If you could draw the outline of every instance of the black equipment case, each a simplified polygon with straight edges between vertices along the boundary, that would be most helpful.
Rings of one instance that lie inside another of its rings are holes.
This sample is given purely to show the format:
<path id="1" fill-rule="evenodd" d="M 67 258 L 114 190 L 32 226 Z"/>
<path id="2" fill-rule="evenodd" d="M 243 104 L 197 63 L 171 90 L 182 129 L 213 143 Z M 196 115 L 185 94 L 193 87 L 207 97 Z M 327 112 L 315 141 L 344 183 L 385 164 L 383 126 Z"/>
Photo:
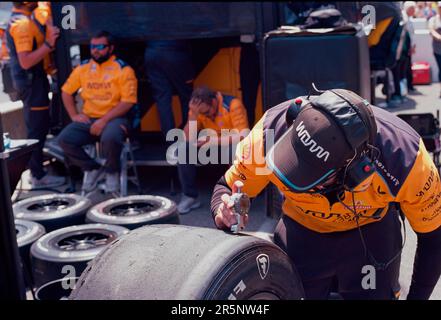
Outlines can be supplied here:
<path id="1" fill-rule="evenodd" d="M 267 33 L 263 38 L 262 51 L 263 102 L 265 110 L 289 99 L 314 92 L 311 84 L 314 83 L 319 90 L 338 88 L 349 89 L 370 101 L 370 76 L 369 53 L 367 38 L 361 26 L 349 24 L 341 27 L 325 29 L 302 29 L 298 27 L 286 26 Z"/>

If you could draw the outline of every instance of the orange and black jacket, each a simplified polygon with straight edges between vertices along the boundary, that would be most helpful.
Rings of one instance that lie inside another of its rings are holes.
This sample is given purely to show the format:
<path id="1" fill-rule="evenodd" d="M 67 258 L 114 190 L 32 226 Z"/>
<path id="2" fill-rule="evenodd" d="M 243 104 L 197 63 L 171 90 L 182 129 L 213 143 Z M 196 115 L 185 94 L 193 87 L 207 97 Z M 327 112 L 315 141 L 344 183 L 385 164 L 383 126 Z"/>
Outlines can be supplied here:
<path id="1" fill-rule="evenodd" d="M 100 118 L 106 114 L 120 102 L 125 102 L 135 104 L 137 103 L 137 80 L 134 70 L 127 63 L 113 55 L 108 60 L 100 64 L 91 59 L 85 60 L 74 69 L 62 87 L 62 91 L 70 95 L 79 91 L 84 103 L 82 112 L 92 118 Z"/>
<path id="2" fill-rule="evenodd" d="M 441 272 L 441 186 L 439 173 L 426 149 L 420 136 L 405 122 L 388 112 L 376 107 L 372 107 L 377 125 L 377 134 L 375 144 L 381 154 L 375 161 L 376 171 L 370 185 L 365 191 L 356 193 L 346 192 L 343 198 L 346 206 L 353 207 L 353 199 L 356 211 L 369 218 L 359 220 L 360 226 L 379 221 L 384 217 L 391 203 L 398 203 L 403 213 L 418 236 L 418 247 L 412 289 L 409 294 L 410 298 L 427 297 L 433 289 Z M 295 193 L 285 186 L 268 167 L 266 153 L 271 146 L 267 143 L 269 132 L 274 132 L 275 142 L 287 129 L 286 110 L 294 100 L 290 100 L 268 110 L 246 138 L 239 143 L 236 152 L 236 158 L 233 164 L 217 184 L 213 193 L 211 209 L 214 215 L 221 202 L 222 193 L 230 194 L 234 181 L 239 180 L 244 183 L 243 192 L 247 193 L 251 198 L 255 197 L 271 182 L 277 186 L 284 196 L 283 213 L 305 227 L 319 233 L 329 233 L 349 230 L 357 227 L 353 213 L 339 202 L 331 203 L 326 196 L 317 194 Z"/>
<path id="3" fill-rule="evenodd" d="M 249 128 L 248 124 L 248 120 L 246 110 L 240 99 L 225 94 L 217 95 L 218 111 L 214 120 L 201 114 L 198 115 L 197 120 L 197 124 L 198 130 L 207 129 L 211 129 L 215 131 L 219 136 L 222 129 L 236 129 L 239 131 L 241 131 Z"/>
<path id="4" fill-rule="evenodd" d="M 26 70 L 21 67 L 18 60 L 18 53 L 27 51 L 30 52 L 35 50 L 44 44 L 44 33 L 42 33 L 38 26 L 32 18 L 31 13 L 21 9 L 13 8 L 6 32 L 7 44 L 9 51 L 12 76 L 15 88 L 19 91 L 23 90 L 31 84 L 33 77 L 45 77 L 44 62 L 43 60 Z"/>

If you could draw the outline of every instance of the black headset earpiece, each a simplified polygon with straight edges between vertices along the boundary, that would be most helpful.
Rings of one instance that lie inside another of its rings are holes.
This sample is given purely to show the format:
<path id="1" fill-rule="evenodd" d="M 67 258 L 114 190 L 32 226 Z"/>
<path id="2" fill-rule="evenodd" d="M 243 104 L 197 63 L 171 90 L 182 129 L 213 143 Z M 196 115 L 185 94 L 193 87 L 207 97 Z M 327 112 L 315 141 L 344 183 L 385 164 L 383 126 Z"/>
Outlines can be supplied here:
<path id="1" fill-rule="evenodd" d="M 369 139 L 353 152 L 355 152 L 354 158 L 347 166 L 344 170 L 344 175 L 342 178 L 342 183 L 345 189 L 349 191 L 352 191 L 361 183 L 375 173 L 375 159 L 374 152 L 375 148 L 374 146 L 377 129 L 373 113 L 367 101 L 349 91 L 341 89 L 331 90 L 331 91 L 350 105 L 362 121 L 369 133 Z"/>
<path id="2" fill-rule="evenodd" d="M 286 112 L 285 119 L 287 126 L 289 127 L 292 125 L 294 121 L 297 117 L 300 112 L 300 110 L 302 106 L 303 101 L 301 98 L 297 98 L 291 103 Z"/>

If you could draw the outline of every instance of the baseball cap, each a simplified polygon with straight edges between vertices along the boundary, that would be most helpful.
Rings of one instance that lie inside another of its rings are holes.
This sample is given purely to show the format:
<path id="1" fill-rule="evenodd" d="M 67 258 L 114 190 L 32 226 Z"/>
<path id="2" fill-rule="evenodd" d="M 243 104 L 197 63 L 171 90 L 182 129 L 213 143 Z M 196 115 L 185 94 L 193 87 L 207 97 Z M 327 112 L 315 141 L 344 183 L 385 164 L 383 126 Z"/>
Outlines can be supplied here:
<path id="1" fill-rule="evenodd" d="M 281 181 L 294 192 L 304 192 L 324 182 L 335 172 L 346 165 L 347 161 L 354 156 L 354 148 L 349 142 L 343 130 L 332 116 L 320 108 L 318 108 L 313 104 L 330 98 L 318 96 L 300 108 L 300 111 L 293 123 L 285 133 L 274 145 L 269 151 L 267 157 L 268 166 Z M 360 134 L 355 131 L 354 134 Z"/>

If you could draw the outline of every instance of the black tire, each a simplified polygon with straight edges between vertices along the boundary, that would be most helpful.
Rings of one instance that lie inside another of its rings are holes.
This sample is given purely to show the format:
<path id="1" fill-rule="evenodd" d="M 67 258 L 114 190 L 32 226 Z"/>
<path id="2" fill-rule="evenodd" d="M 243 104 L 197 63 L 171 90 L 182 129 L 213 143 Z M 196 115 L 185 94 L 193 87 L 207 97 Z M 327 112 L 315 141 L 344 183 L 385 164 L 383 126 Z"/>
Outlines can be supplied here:
<path id="1" fill-rule="evenodd" d="M 43 225 L 48 232 L 61 228 L 72 225 L 80 224 L 84 223 L 84 217 L 91 204 L 90 199 L 74 194 L 46 194 L 25 199 L 18 202 L 13 205 L 13 209 L 15 218 L 29 220 L 37 222 Z"/>
<path id="2" fill-rule="evenodd" d="M 260 300 L 271 299 L 299 299 L 304 297 L 301 281 L 295 268 L 285 253 L 271 242 L 247 235 L 232 235 L 219 230 L 186 226 L 168 225 L 153 225 L 133 230 L 130 234 L 115 242 L 94 259 L 83 273 L 69 299 L 83 300 L 96 299 L 127 299 L 170 300 L 181 299 L 185 300 L 220 299 Z M 267 259 L 267 272 L 260 276 L 258 258 Z"/>
<path id="3" fill-rule="evenodd" d="M 149 195 L 134 195 L 105 201 L 96 205 L 89 210 L 86 216 L 86 222 L 91 223 L 100 223 L 120 225 L 128 228 L 132 230 L 148 224 L 180 224 L 180 220 L 176 205 L 173 201 L 165 197 Z"/>
<path id="4" fill-rule="evenodd" d="M 45 228 L 40 224 L 32 221 L 28 221 L 19 219 L 15 219 L 15 225 L 17 242 L 22 263 L 27 286 L 32 286 L 31 268 L 30 255 L 30 251 L 31 245 L 46 233 Z"/>
<path id="5" fill-rule="evenodd" d="M 52 281 L 45 284 L 38 288 L 35 293 L 35 300 L 67 300 L 72 290 L 71 285 L 76 283 L 80 277 L 75 277 L 73 278 L 63 278 Z"/>
<path id="6" fill-rule="evenodd" d="M 31 247 L 31 257 L 32 273 L 34 280 L 34 285 L 38 287 L 51 281 L 65 277 L 75 277 L 80 275 L 86 267 L 88 262 L 94 258 L 97 254 L 113 241 L 123 235 L 129 232 L 128 229 L 120 226 L 99 224 L 85 224 L 87 225 L 72 226 L 56 230 L 45 235 L 35 242 Z M 69 268 L 63 272 L 63 267 L 70 264 L 74 269 Z M 73 269 L 74 274 L 70 273 Z"/>

